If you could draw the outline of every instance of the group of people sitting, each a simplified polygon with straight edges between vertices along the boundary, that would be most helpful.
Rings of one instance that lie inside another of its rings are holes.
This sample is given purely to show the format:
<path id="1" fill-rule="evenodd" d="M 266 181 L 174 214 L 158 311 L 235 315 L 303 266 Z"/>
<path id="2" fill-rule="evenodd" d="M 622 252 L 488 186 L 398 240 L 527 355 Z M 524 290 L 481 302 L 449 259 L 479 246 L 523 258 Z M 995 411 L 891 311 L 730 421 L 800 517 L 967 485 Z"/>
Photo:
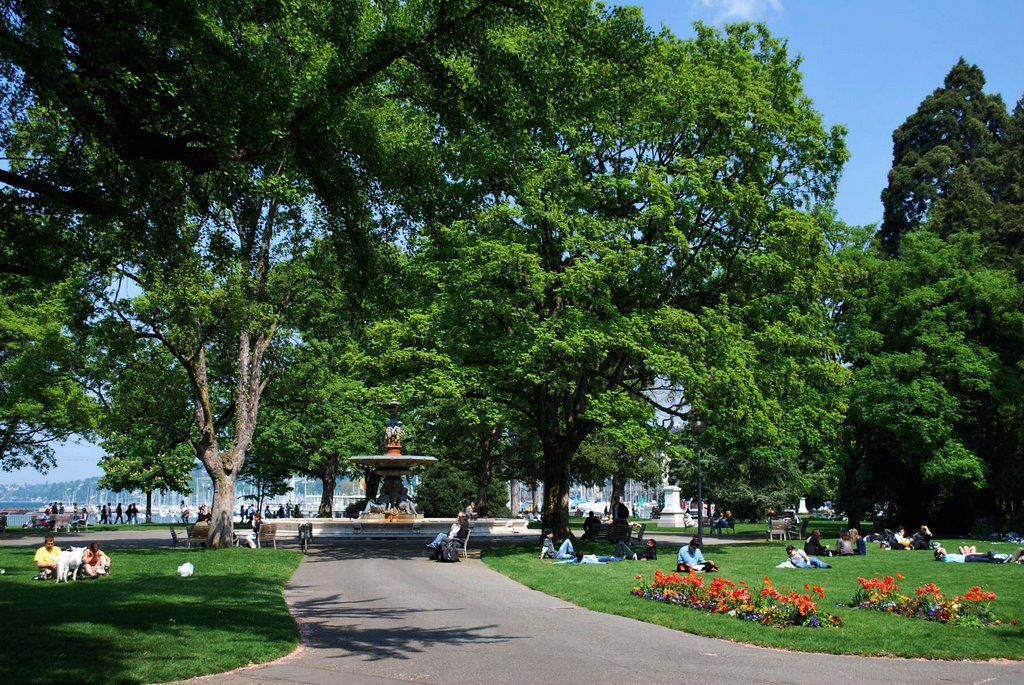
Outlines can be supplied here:
<path id="1" fill-rule="evenodd" d="M 53 535 L 47 535 L 44 539 L 44 545 L 35 552 L 34 559 L 38 573 L 33 579 L 37 580 L 56 579 L 61 548 L 57 547 Z M 104 575 L 110 575 L 111 562 L 109 556 L 102 551 L 98 543 L 93 542 L 82 552 L 82 561 L 76 572 L 85 577 L 96 577 Z"/>

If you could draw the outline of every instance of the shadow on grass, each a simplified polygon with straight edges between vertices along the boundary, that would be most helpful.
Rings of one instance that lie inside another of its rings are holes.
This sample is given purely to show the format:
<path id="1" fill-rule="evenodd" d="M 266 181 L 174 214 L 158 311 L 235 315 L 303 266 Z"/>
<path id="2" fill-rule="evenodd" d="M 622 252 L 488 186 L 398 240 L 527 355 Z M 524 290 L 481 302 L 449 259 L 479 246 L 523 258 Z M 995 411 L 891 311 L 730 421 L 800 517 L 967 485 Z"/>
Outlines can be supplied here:
<path id="1" fill-rule="evenodd" d="M 125 550 L 113 555 L 112 577 L 65 583 L 28 580 L 32 572 L 32 550 L 18 550 L 5 554 L 15 568 L 8 568 L 0 598 L 0 615 L 4 615 L 5 653 L 15 657 L 0 659 L 0 681 L 15 683 L 132 683 L 171 680 L 224 670 L 286 654 L 297 641 L 297 630 L 284 605 L 281 587 L 296 565 L 295 555 L 259 559 L 241 549 L 202 554 L 177 550 Z M 187 559 L 195 565 L 197 574 L 188 579 L 177 576 L 176 567 Z"/>

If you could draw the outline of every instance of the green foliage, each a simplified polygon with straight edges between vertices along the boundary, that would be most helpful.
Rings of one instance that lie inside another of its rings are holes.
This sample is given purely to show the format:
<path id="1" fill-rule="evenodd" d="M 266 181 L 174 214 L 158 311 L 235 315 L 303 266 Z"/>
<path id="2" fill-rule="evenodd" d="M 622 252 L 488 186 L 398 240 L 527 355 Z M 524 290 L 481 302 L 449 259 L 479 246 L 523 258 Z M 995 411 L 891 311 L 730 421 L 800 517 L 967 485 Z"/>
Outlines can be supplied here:
<path id="1" fill-rule="evenodd" d="M 946 196 L 955 172 L 963 170 L 983 188 L 997 188 L 1000 171 L 998 162 L 999 148 L 1008 120 L 1006 108 L 1001 97 L 984 93 L 985 78 L 980 68 L 968 64 L 961 58 L 946 76 L 943 87 L 936 89 L 893 134 L 893 166 L 889 173 L 889 182 L 882 194 L 884 217 L 878 234 L 888 254 L 895 254 L 904 235 L 923 224 L 935 203 Z"/>
<path id="2" fill-rule="evenodd" d="M 470 478 L 462 470 L 440 463 L 433 466 L 423 474 L 415 496 L 417 507 L 424 515 L 431 517 L 453 517 L 460 511 L 464 510 L 467 503 L 476 498 L 476 489 Z"/>
<path id="3" fill-rule="evenodd" d="M 394 325 L 383 325 L 376 335 L 382 347 L 403 370 L 441 378 L 450 393 L 481 395 L 510 408 L 537 439 L 544 453 L 545 517 L 552 527 L 563 527 L 567 488 L 577 450 L 595 431 L 608 431 L 629 455 L 653 452 L 653 403 L 669 404 L 678 415 L 695 406 L 722 428 L 718 439 L 748 446 L 785 446 L 787 459 L 796 459 L 807 440 L 783 434 L 807 430 L 798 419 L 784 426 L 788 408 L 814 405 L 805 369 L 821 384 L 837 373 L 835 361 L 822 361 L 824 308 L 814 301 L 826 258 L 820 225 L 794 210 L 830 198 L 844 153 L 840 130 L 826 131 L 801 90 L 797 65 L 763 27 L 738 26 L 721 33 L 702 26 L 690 42 L 648 32 L 636 14 L 614 12 L 586 17 L 586 29 L 559 42 L 565 73 L 549 75 L 552 117 L 537 128 L 495 186 L 495 201 L 465 219 L 429 227 L 414 248 L 408 265 L 420 299 L 404 317 L 407 333 L 396 337 Z M 686 389 L 663 401 L 657 388 Z"/>
<path id="4" fill-rule="evenodd" d="M 39 284 L 23 277 L 0 275 L 0 425 L 0 470 L 7 471 L 30 466 L 44 472 L 55 463 L 51 443 L 68 440 L 73 434 L 89 433 L 95 426 L 96 405 L 87 395 L 80 381 L 83 366 L 82 351 L 68 332 L 74 315 L 70 302 L 75 283 Z"/>

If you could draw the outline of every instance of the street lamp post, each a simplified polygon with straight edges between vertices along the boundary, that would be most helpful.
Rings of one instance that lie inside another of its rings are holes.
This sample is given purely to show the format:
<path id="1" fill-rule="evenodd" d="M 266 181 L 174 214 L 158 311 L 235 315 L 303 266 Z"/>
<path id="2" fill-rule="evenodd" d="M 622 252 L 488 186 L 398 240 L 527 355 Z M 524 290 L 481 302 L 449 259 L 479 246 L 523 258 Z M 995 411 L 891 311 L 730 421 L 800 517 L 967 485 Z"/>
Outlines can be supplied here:
<path id="1" fill-rule="evenodd" d="M 690 422 L 690 430 L 695 436 L 695 445 L 697 472 L 698 525 L 697 530 L 698 545 L 703 546 L 703 519 L 704 509 L 702 491 L 701 457 L 700 440 L 700 436 L 706 429 L 706 425 L 704 421 L 698 419 Z"/>

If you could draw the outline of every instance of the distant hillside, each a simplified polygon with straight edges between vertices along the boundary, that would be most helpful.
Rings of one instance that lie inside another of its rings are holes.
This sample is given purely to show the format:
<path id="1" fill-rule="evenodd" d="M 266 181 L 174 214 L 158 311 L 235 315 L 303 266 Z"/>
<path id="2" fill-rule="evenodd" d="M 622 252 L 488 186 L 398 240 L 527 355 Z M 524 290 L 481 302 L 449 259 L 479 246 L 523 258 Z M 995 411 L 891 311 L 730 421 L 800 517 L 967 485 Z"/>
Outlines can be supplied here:
<path id="1" fill-rule="evenodd" d="M 33 501 L 48 502 L 57 501 L 70 503 L 79 501 L 84 502 L 92 495 L 94 500 L 98 487 L 99 477 L 93 477 L 87 479 L 47 483 L 31 484 L 12 484 L 0 483 L 0 502 L 22 502 Z"/>

